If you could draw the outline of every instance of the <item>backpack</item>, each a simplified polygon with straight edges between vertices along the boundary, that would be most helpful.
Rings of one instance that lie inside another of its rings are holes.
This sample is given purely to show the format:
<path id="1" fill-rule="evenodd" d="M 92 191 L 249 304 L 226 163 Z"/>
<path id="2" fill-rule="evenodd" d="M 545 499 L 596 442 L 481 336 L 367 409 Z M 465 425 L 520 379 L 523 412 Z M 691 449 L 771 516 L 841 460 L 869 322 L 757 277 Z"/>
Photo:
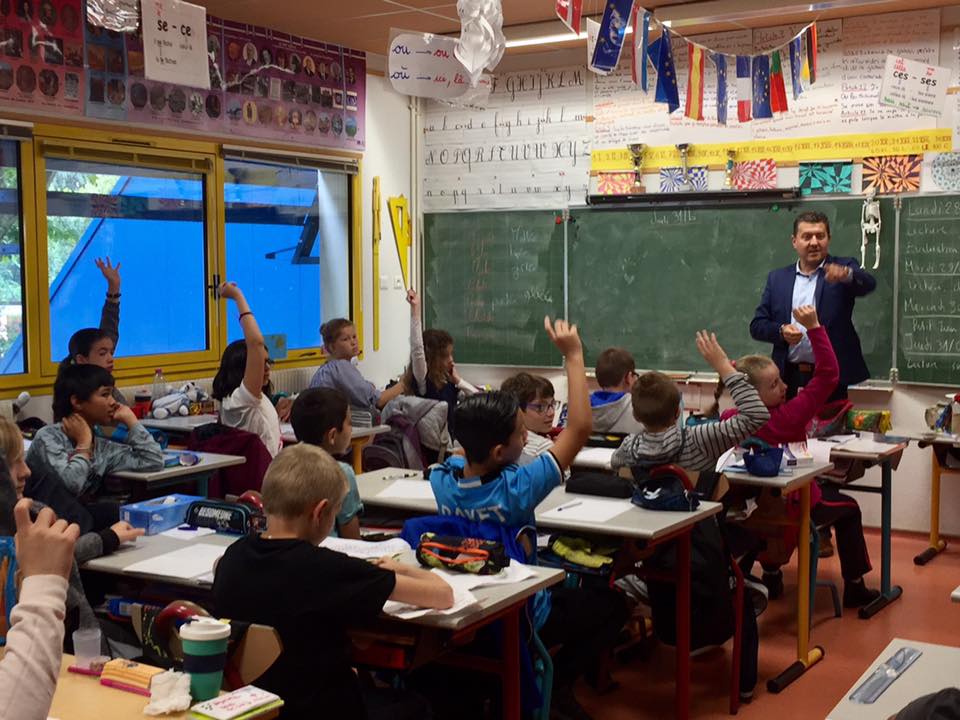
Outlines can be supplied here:
<path id="1" fill-rule="evenodd" d="M 362 449 L 362 467 L 364 472 L 392 467 L 420 470 L 424 470 L 428 464 L 423 455 L 417 425 L 424 416 L 432 409 L 432 405 L 427 405 L 411 414 L 394 414 L 383 422 L 391 428 L 388 432 L 376 436 L 372 443 Z"/>

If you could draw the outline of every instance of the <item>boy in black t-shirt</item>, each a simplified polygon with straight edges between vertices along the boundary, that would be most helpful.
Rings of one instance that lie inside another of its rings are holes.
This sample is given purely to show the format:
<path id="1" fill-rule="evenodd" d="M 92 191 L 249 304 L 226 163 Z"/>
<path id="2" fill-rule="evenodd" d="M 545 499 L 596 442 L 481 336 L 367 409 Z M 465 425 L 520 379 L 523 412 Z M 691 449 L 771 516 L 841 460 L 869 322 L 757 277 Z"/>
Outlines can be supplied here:
<path id="1" fill-rule="evenodd" d="M 387 599 L 433 608 L 449 608 L 453 602 L 452 588 L 435 574 L 385 558 L 372 564 L 317 546 L 331 530 L 347 489 L 346 480 L 336 461 L 324 449 L 301 443 L 282 451 L 272 462 L 263 481 L 262 492 L 269 532 L 236 541 L 226 552 L 217 567 L 213 589 L 218 615 L 272 626 L 278 630 L 284 648 L 280 658 L 255 684 L 280 695 L 286 703 L 280 716 L 285 720 L 321 717 L 343 719 L 375 717 L 382 699 L 366 698 L 350 665 L 348 626 L 377 617 Z M 396 707 L 389 709 L 389 717 L 399 717 Z"/>

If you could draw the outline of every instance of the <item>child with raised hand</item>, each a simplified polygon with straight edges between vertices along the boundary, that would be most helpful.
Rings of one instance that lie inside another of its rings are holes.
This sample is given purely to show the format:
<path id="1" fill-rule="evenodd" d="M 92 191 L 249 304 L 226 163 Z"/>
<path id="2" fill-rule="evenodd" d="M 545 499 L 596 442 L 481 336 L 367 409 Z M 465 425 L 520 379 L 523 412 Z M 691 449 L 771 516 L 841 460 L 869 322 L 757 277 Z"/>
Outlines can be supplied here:
<path id="1" fill-rule="evenodd" d="M 465 399 L 457 409 L 456 438 L 465 450 L 465 457 L 452 456 L 443 464 L 432 467 L 429 478 L 441 515 L 453 515 L 477 522 L 487 521 L 505 526 L 513 531 L 535 524 L 535 507 L 561 483 L 563 471 L 569 467 L 590 436 L 592 425 L 582 347 L 576 326 L 559 319 L 553 324 L 545 317 L 545 331 L 563 355 L 569 386 L 569 421 L 551 448 L 523 467 L 516 464 L 523 452 L 526 432 L 517 396 L 503 391 L 478 394 Z M 562 646 L 555 659 L 554 691 L 551 710 L 559 717 L 589 718 L 574 696 L 574 684 L 586 671 L 597 668 L 604 652 L 612 647 L 628 615 L 622 595 L 610 589 L 556 588 L 550 593 L 551 611 L 537 630 L 546 647 Z"/>
<path id="2" fill-rule="evenodd" d="M 347 490 L 347 482 L 337 462 L 324 450 L 305 442 L 281 450 L 264 477 L 262 493 L 268 528 L 263 534 L 244 537 L 229 547 L 216 568 L 213 593 L 218 615 L 273 626 L 279 634 L 284 648 L 278 660 L 257 680 L 257 685 L 284 698 L 283 717 L 298 720 L 319 717 L 412 720 L 430 716 L 427 708 L 418 708 L 411 713 L 394 713 L 383 701 L 393 690 L 362 689 L 351 666 L 347 628 L 377 619 L 387 599 L 432 608 L 446 609 L 453 605 L 453 589 L 436 574 L 386 558 L 372 563 L 318 546 L 330 532 Z M 379 713 L 370 709 L 376 703 Z"/>
<path id="3" fill-rule="evenodd" d="M 114 357 L 119 338 L 120 303 L 121 289 L 120 263 L 112 266 L 110 258 L 96 258 L 95 262 L 107 283 L 106 299 L 102 308 L 99 328 L 84 328 L 73 333 L 68 344 L 68 356 L 61 362 L 61 367 L 73 364 L 95 364 L 112 373 L 114 368 Z M 114 397 L 120 403 L 127 404 L 125 395 L 114 387 Z"/>
<path id="4" fill-rule="evenodd" d="M 815 306 L 806 305 L 793 309 L 793 318 L 805 328 L 814 353 L 814 375 L 793 399 L 786 400 L 786 387 L 776 366 L 770 358 L 758 355 L 746 356 L 737 361 L 737 368 L 746 373 L 749 383 L 757 388 L 761 399 L 770 411 L 770 420 L 754 432 L 755 436 L 771 445 L 806 441 L 806 427 L 834 391 L 840 376 L 839 365 L 826 329 L 820 325 Z M 869 603 L 880 594 L 866 587 L 862 577 L 872 569 L 863 533 L 861 511 L 855 499 L 842 493 L 834 482 L 811 485 L 812 495 L 811 519 L 818 525 L 831 525 L 835 528 L 844 586 L 844 606 L 860 607 Z M 782 592 L 782 572 L 777 568 L 764 568 L 764 580 L 774 598 Z M 736 411 L 726 411 L 722 418 L 734 416 Z M 718 387 L 717 394 L 718 400 L 723 389 Z"/>
<path id="5" fill-rule="evenodd" d="M 476 387 L 461 378 L 457 372 L 453 354 L 454 344 L 452 336 L 444 330 L 432 329 L 421 331 L 420 296 L 411 288 L 407 293 L 407 299 L 411 309 L 410 343 L 411 347 L 410 363 L 402 381 L 408 392 L 420 397 L 447 402 L 448 412 L 448 429 L 451 435 L 455 436 L 455 412 L 461 394 L 472 395 L 480 391 Z"/>
<path id="6" fill-rule="evenodd" d="M 260 437 L 272 458 L 278 454 L 282 446 L 280 423 L 277 411 L 263 390 L 269 382 L 269 365 L 270 361 L 261 331 L 245 297 L 236 283 L 224 282 L 218 288 L 220 297 L 233 301 L 238 313 L 238 319 L 244 335 L 244 339 L 231 342 L 224 351 L 218 371 L 213 380 L 212 396 L 221 403 L 220 412 L 221 422 L 225 425 L 252 433 Z"/>
<path id="7" fill-rule="evenodd" d="M 770 415 L 754 386 L 749 383 L 746 375 L 736 370 L 713 334 L 703 330 L 697 333 L 696 342 L 699 353 L 718 374 L 722 383 L 730 392 L 741 413 L 722 422 L 686 427 L 682 424 L 680 390 L 670 378 L 660 372 L 648 372 L 640 376 L 631 389 L 634 418 L 644 427 L 643 431 L 627 436 L 610 461 L 614 469 L 643 465 L 676 464 L 688 470 L 713 470 L 718 458 L 730 448 L 736 446 L 769 420 Z"/>
<path id="8" fill-rule="evenodd" d="M 79 535 L 79 527 L 58 519 L 50 508 L 42 509 L 36 519 L 31 521 L 31 500 L 25 499 L 17 503 L 14 510 L 17 561 L 23 578 L 19 599 L 11 614 L 11 626 L 6 637 L 6 651 L 0 663 L 0 717 L 4 720 L 41 720 L 48 715 L 60 671 L 64 633 L 65 604 L 68 586 L 67 580 L 73 564 L 74 545 Z"/>
<path id="9" fill-rule="evenodd" d="M 118 403 L 113 395 L 114 381 L 110 373 L 98 365 L 88 364 L 62 367 L 54 384 L 53 405 L 54 424 L 43 427 L 36 434 L 27 453 L 26 459 L 33 476 L 27 480 L 26 495 L 52 506 L 58 514 L 76 520 L 62 509 L 56 497 L 59 487 L 85 504 L 95 501 L 100 492 L 103 478 L 113 472 L 124 470 L 154 471 L 163 468 L 163 454 L 160 447 L 129 407 Z M 115 425 L 119 423 L 127 427 L 127 435 L 122 443 L 95 436 L 93 428 L 99 425 Z M 117 521 L 117 511 L 115 507 L 111 512 L 113 517 L 96 521 L 94 529 L 101 529 Z"/>
<path id="10" fill-rule="evenodd" d="M 381 391 L 372 383 L 366 380 L 354 364 L 353 359 L 359 355 L 359 345 L 355 324 L 344 318 L 336 318 L 323 324 L 320 329 L 327 361 L 316 371 L 310 382 L 310 387 L 325 387 L 338 390 L 348 397 L 351 406 L 359 409 L 371 411 L 383 408 L 389 401 L 405 392 L 405 384 L 401 382 Z"/>

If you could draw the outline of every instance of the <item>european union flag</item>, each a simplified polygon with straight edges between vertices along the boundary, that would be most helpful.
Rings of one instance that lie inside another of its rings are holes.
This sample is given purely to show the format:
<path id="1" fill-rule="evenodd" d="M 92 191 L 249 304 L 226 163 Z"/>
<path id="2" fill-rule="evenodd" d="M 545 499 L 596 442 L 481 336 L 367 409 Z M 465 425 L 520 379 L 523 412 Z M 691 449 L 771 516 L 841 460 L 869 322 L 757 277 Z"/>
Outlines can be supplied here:
<path id="1" fill-rule="evenodd" d="M 670 39 L 668 31 L 665 27 L 659 39 L 649 45 L 649 55 L 657 70 L 657 82 L 655 96 L 655 101 L 668 104 L 668 112 L 672 113 L 680 107 L 676 72 L 674 64 Z"/>
<path id="2" fill-rule="evenodd" d="M 727 108 L 728 104 L 727 83 L 727 60 L 725 55 L 717 53 L 712 55 L 712 59 L 716 67 L 717 73 L 717 118 L 720 125 L 727 125 Z"/>
<path id="3" fill-rule="evenodd" d="M 752 114 L 754 119 L 773 118 L 770 93 L 770 59 L 768 55 L 764 54 L 752 57 Z"/>
<path id="4" fill-rule="evenodd" d="M 789 52 L 791 67 L 791 73 L 793 96 L 795 101 L 800 96 L 803 90 L 801 78 L 802 66 L 802 39 L 799 35 L 791 41 L 789 48 Z"/>

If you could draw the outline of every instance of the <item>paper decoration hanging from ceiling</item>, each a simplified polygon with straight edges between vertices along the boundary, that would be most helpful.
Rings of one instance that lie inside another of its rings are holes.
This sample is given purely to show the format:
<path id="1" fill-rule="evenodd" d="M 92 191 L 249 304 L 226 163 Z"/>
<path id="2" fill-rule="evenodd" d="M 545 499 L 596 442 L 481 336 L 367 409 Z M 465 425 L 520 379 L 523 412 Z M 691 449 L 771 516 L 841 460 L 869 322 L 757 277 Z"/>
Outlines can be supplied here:
<path id="1" fill-rule="evenodd" d="M 934 158 L 932 165 L 932 175 L 934 181 L 940 189 L 953 192 L 960 191 L 960 153 L 954 152 L 948 153 L 941 153 Z"/>
<path id="2" fill-rule="evenodd" d="M 853 164 L 847 160 L 839 162 L 818 162 L 800 163 L 800 178 L 799 187 L 802 194 L 806 195 L 815 194 L 852 193 L 852 176 Z"/>
<path id="3" fill-rule="evenodd" d="M 458 0 L 457 7 L 461 22 L 461 34 L 455 50 L 455 56 L 463 64 L 470 76 L 472 86 L 476 86 L 482 75 L 484 69 L 494 70 L 505 52 L 506 40 L 502 30 L 503 18 L 501 0 Z"/>
<path id="4" fill-rule="evenodd" d="M 722 54 L 716 53 L 712 55 L 712 59 L 716 67 L 717 81 L 716 99 L 717 119 L 718 124 L 724 126 L 727 124 L 728 104 L 727 81 L 727 57 Z"/>
<path id="5" fill-rule="evenodd" d="M 565 25 L 575 34 L 579 34 L 581 30 L 582 0 L 556 0 L 556 14 Z"/>
<path id="6" fill-rule="evenodd" d="M 683 168 L 679 167 L 666 167 L 660 169 L 660 193 L 673 193 L 686 191 L 687 183 L 693 191 L 707 191 L 707 166 L 701 166 L 689 167 L 685 183 L 684 179 Z"/>
<path id="7" fill-rule="evenodd" d="M 739 190 L 775 189 L 777 185 L 777 165 L 774 159 L 767 158 L 742 162 L 736 164 L 733 171 L 733 186 Z"/>
<path id="8" fill-rule="evenodd" d="M 919 190 L 922 161 L 922 155 L 899 155 L 897 156 L 883 156 L 867 157 L 863 159 L 862 192 L 866 193 L 872 190 L 882 194 L 891 193 L 917 192 Z"/>
<path id="9" fill-rule="evenodd" d="M 694 120 L 703 121 L 704 79 L 705 55 L 704 48 L 688 42 L 688 53 L 689 69 L 685 110 L 685 116 Z"/>

